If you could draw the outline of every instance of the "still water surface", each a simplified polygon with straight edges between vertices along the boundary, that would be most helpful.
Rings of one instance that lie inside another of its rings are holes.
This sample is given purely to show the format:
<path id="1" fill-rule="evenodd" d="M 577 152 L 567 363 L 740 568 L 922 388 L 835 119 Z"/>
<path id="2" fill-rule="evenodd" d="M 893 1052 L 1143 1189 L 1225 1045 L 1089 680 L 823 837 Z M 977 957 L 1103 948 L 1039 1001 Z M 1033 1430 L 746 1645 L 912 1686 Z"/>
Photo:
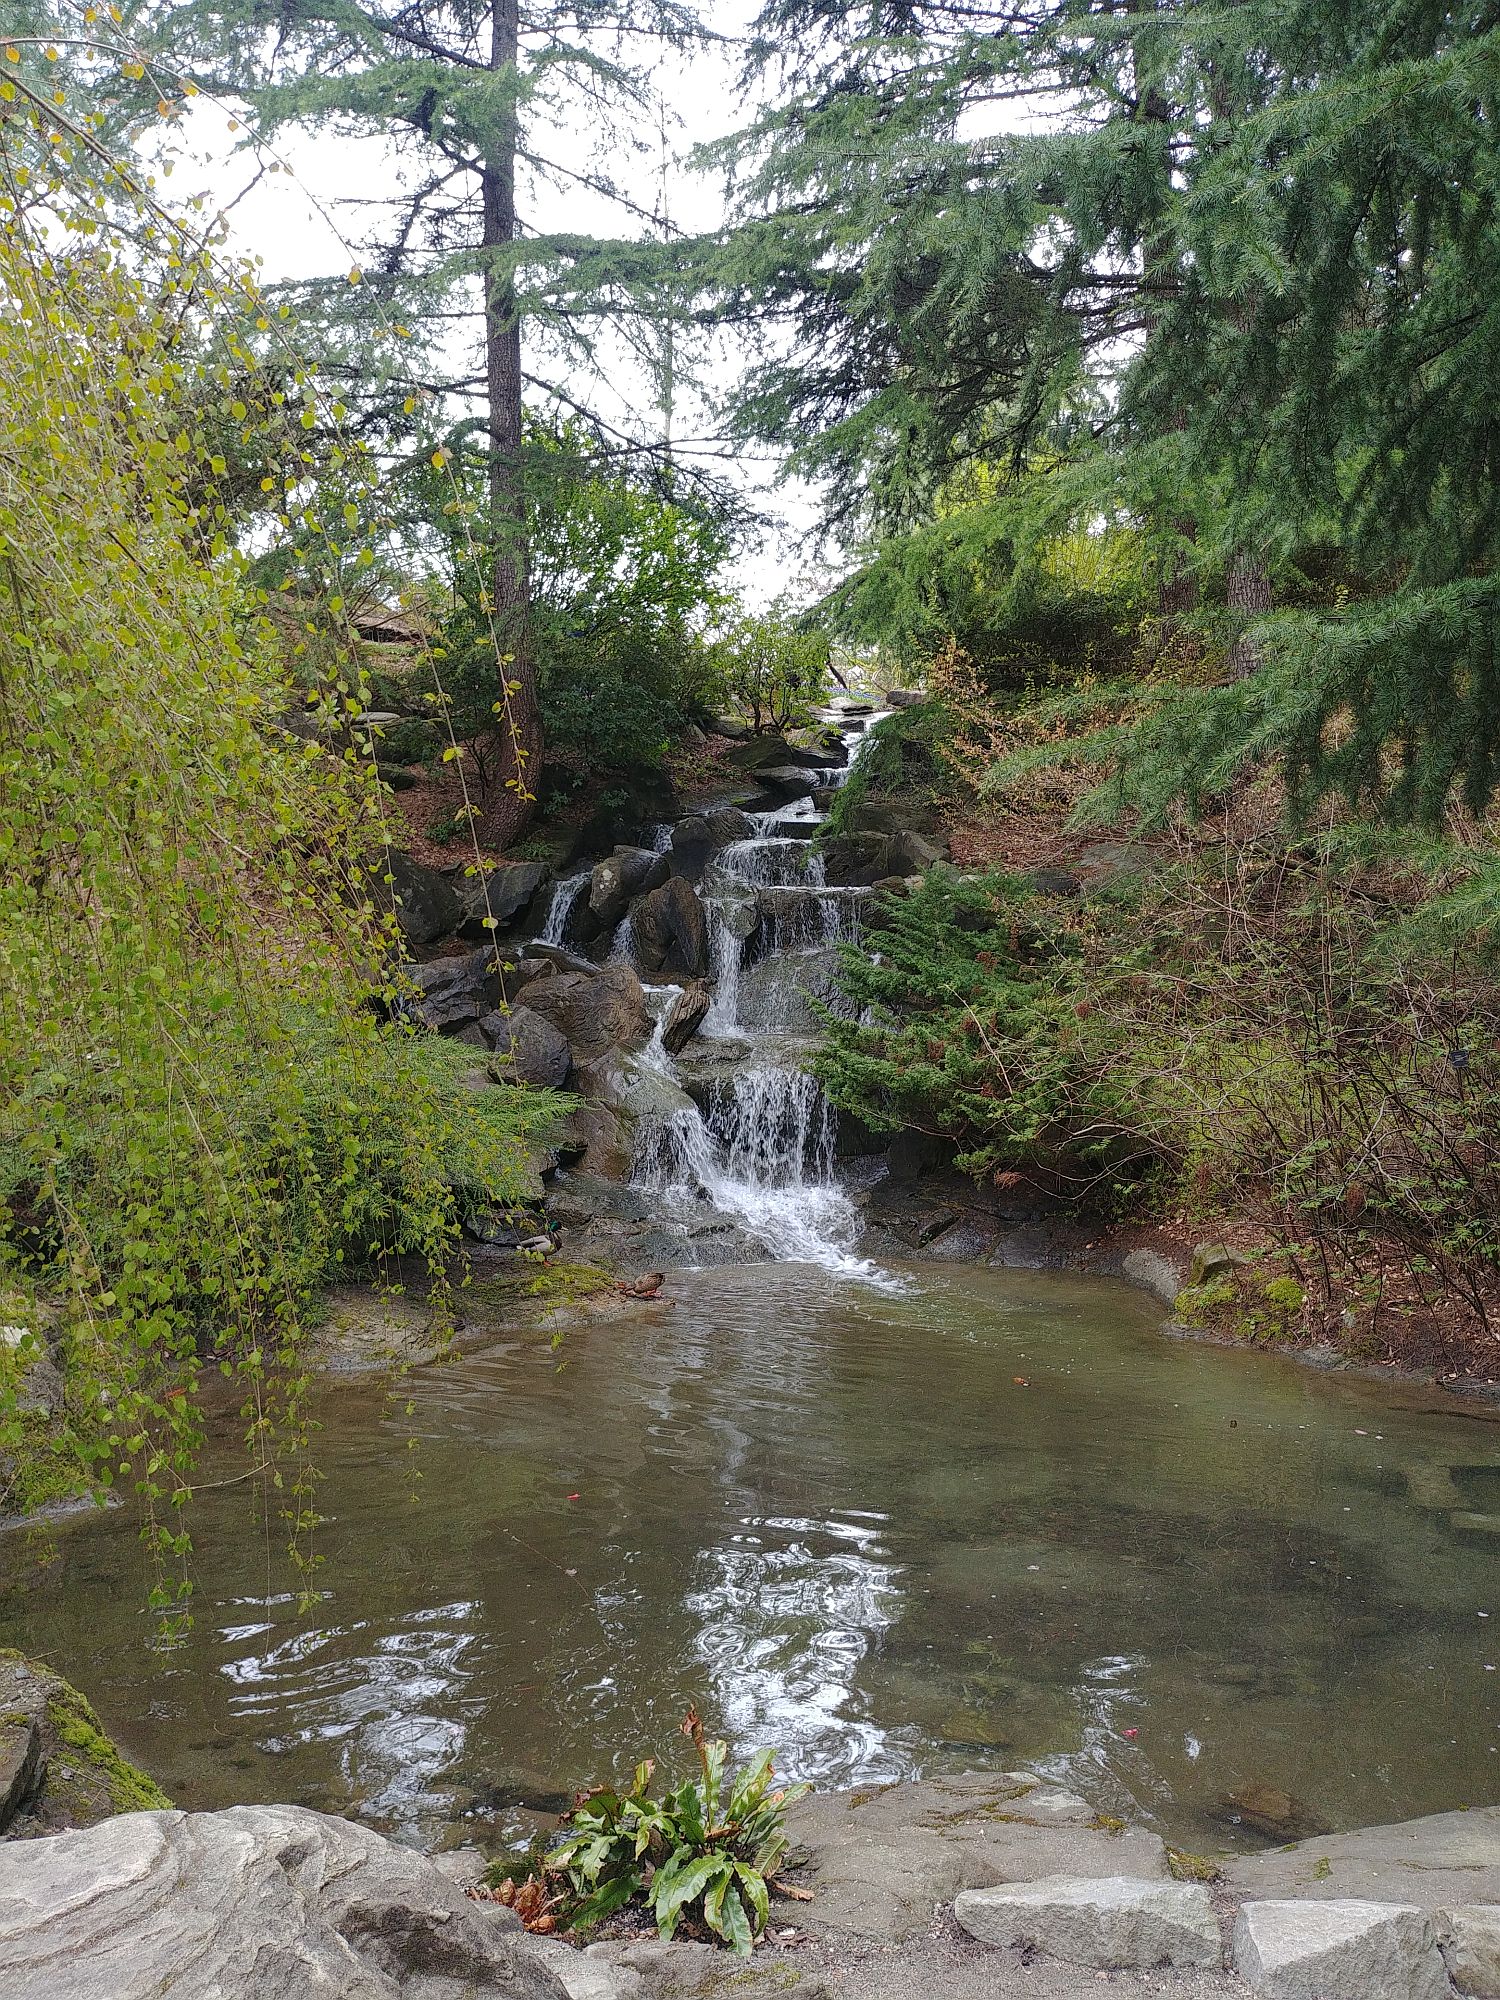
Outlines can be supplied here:
<path id="1" fill-rule="evenodd" d="M 124 1513 L 60 1529 L 53 1560 L 25 1533 L 0 1538 L 0 1635 L 76 1678 L 129 1747 L 186 1807 L 273 1798 L 356 1812 L 425 1840 L 458 1818 L 483 1839 L 515 1829 L 517 1805 L 587 1783 L 651 1750 L 680 1761 L 676 1723 L 690 1699 L 738 1746 L 782 1745 L 786 1770 L 833 1786 L 938 1771 L 1036 1764 L 1191 1846 L 1234 1838 L 1210 1816 L 1223 1793 L 1255 1781 L 1286 1788 L 1340 1827 L 1500 1798 L 1500 1428 L 1396 1405 L 1388 1394 L 1275 1359 L 1172 1342 L 1156 1333 L 1160 1309 L 1126 1286 L 1057 1276 L 924 1267 L 902 1292 L 874 1291 L 804 1265 L 680 1274 L 659 1306 L 571 1331 L 559 1356 L 534 1332 L 415 1375 L 395 1402 L 373 1387 L 331 1387 L 320 1396 L 321 1604 L 300 1614 L 285 1560 L 242 1486 L 203 1495 L 194 1509 L 197 1627 L 174 1652 L 152 1651 L 142 1553 Z M 204 1478 L 237 1469 L 226 1443 Z"/>

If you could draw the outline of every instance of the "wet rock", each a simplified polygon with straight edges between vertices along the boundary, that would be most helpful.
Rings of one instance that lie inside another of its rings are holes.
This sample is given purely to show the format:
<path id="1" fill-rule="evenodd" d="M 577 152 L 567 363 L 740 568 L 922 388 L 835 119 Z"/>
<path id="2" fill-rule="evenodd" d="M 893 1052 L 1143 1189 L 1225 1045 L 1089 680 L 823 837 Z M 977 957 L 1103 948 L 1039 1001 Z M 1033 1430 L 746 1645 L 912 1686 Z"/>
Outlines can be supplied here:
<path id="1" fill-rule="evenodd" d="M 400 1004 L 431 1030 L 450 1033 L 469 1022 L 476 1022 L 501 1004 L 503 996 L 498 956 L 491 945 L 461 955 L 401 967 L 399 978 L 401 987 L 415 989 L 411 997 L 403 997 Z"/>
<path id="2" fill-rule="evenodd" d="M 891 840 L 888 835 L 876 832 L 862 832 L 835 836 L 822 844 L 826 879 L 831 886 L 870 886 L 883 877 L 891 874 Z"/>
<path id="3" fill-rule="evenodd" d="M 469 874 L 460 874 L 454 886 L 461 909 L 460 931 L 464 936 L 484 940 L 492 929 L 505 930 L 527 913 L 550 878 L 550 869 L 540 861 L 507 862 Z"/>
<path id="4" fill-rule="evenodd" d="M 1234 1928 L 1232 1952 L 1233 1967 L 1255 1992 L 1273 2000 L 1446 2000 L 1451 1989 L 1430 1916 L 1416 1907 L 1348 1900 L 1253 1902 L 1242 1907 Z"/>
<path id="5" fill-rule="evenodd" d="M 784 802 L 811 797 L 816 788 L 816 780 L 808 769 L 792 764 L 763 768 L 756 773 L 758 782 L 776 798 Z"/>
<path id="6" fill-rule="evenodd" d="M 494 1082 L 558 1088 L 565 1086 L 573 1063 L 569 1041 L 554 1023 L 527 1005 L 513 1007 L 508 1015 L 497 1011 L 485 1017 L 480 1025 L 495 1053 L 488 1070 Z"/>
<path id="7" fill-rule="evenodd" d="M 146 1774 L 122 1757 L 87 1700 L 59 1674 L 11 1649 L 0 1650 L 0 1831 L 14 1843 L 68 1829 L 91 1826 L 116 1814 L 166 1807 L 171 1803 Z M 8 1876 L 11 1854 L 19 1850 L 9 1847 L 4 1871 Z"/>
<path id="8" fill-rule="evenodd" d="M 747 813 L 735 807 L 720 807 L 706 813 L 704 817 L 714 848 L 719 849 L 754 836 L 754 823 Z"/>
<path id="9" fill-rule="evenodd" d="M 630 901 L 666 881 L 669 871 L 665 857 L 645 848 L 620 848 L 611 856 L 597 863 L 591 873 L 587 906 L 602 928 L 612 929 L 624 915 Z"/>
<path id="10" fill-rule="evenodd" d="M 700 899 L 688 881 L 676 876 L 641 899 L 631 908 L 632 932 L 636 954 L 644 976 L 655 981 L 661 977 L 700 978 L 708 971 L 708 933 L 706 916 Z"/>
<path id="11" fill-rule="evenodd" d="M 663 1029 L 663 1046 L 669 1054 L 676 1055 L 698 1031 L 711 1006 L 712 994 L 706 983 L 700 980 L 691 982 L 674 999 L 668 1012 Z"/>
<path id="12" fill-rule="evenodd" d="M 788 1829 L 808 1858 L 787 1871 L 792 1880 L 815 1891 L 815 1900 L 798 1910 L 798 1921 L 815 1934 L 829 1932 L 885 1941 L 905 1938 L 930 1925 L 934 1905 L 950 1902 L 962 1891 L 1051 1875 L 1122 1876 L 1165 1883 L 1169 1878 L 1165 1849 L 1157 1836 L 1135 1829 L 1118 1836 L 1095 1827 L 1093 1810 L 1083 1800 L 1023 1773 L 995 1773 L 924 1781 L 842 1793 L 817 1793 L 791 1810 Z"/>
<path id="13" fill-rule="evenodd" d="M 1286 1843 L 1329 1832 L 1328 1823 L 1313 1809 L 1286 1791 L 1272 1785 L 1255 1781 L 1223 1796 L 1214 1810 L 1214 1816 L 1230 1824 L 1242 1825 L 1272 1841 Z"/>
<path id="14" fill-rule="evenodd" d="M 722 761 L 728 768 L 758 776 L 764 767 L 774 765 L 785 765 L 790 761 L 786 743 L 780 735 L 771 733 L 751 734 L 738 741 L 725 753 Z"/>
<path id="15" fill-rule="evenodd" d="M 560 1130 L 559 1156 L 575 1163 L 590 1175 L 613 1181 L 625 1181 L 630 1174 L 632 1163 L 632 1143 L 627 1125 L 616 1112 L 601 1104 L 585 1103 L 570 1115 Z"/>
<path id="16" fill-rule="evenodd" d="M 639 1190 L 617 1184 L 586 1172 L 571 1172 L 553 1189 L 549 1202 L 549 1211 L 555 1221 L 569 1227 L 583 1227 L 601 1218 L 636 1224 L 645 1224 L 655 1212 L 651 1200 Z"/>
<path id="17" fill-rule="evenodd" d="M 713 851 L 714 839 L 705 816 L 691 815 L 679 821 L 674 827 L 667 862 L 671 874 L 695 883 L 700 879 Z"/>
<path id="18" fill-rule="evenodd" d="M 7 1857 L 0 1921 L 0 1992 L 59 2000 L 151 2000 L 169 1990 L 190 2000 L 414 2000 L 563 2000 L 566 1990 L 497 1906 L 477 1904 L 424 1856 L 390 1842 L 369 1827 L 293 1807 L 235 1807 L 219 1813 L 137 1812 L 15 1848 Z"/>
<path id="19" fill-rule="evenodd" d="M 328 1294 L 324 1318 L 312 1337 L 311 1363 L 333 1378 L 348 1378 L 385 1372 L 398 1367 L 427 1365 L 447 1351 L 452 1322 L 422 1299 L 407 1293 L 383 1293 L 371 1288 L 345 1286 Z"/>
<path id="20" fill-rule="evenodd" d="M 1163 1254 L 1150 1248 L 1139 1248 L 1128 1253 L 1122 1260 L 1121 1273 L 1131 1282 L 1149 1291 L 1164 1303 L 1170 1305 L 1183 1287 L 1183 1275 L 1179 1267 Z"/>
<path id="21" fill-rule="evenodd" d="M 891 840 L 889 851 L 889 866 L 891 872 L 903 877 L 924 872 L 928 868 L 947 859 L 946 847 L 908 827 L 897 833 Z"/>
<path id="22" fill-rule="evenodd" d="M 614 1051 L 636 1047 L 649 1035 L 650 1023 L 639 978 L 629 966 L 616 964 L 588 972 L 566 971 L 526 988 L 526 1006 L 554 1026 L 567 1041 L 575 1065 L 582 1068 L 598 1062 Z"/>
<path id="23" fill-rule="evenodd" d="M 398 923 L 409 944 L 419 949 L 454 934 L 463 918 L 463 908 L 452 885 L 441 871 L 423 866 L 398 849 L 389 852 L 388 871 L 392 878 L 390 892 Z"/>
<path id="24" fill-rule="evenodd" d="M 1291 1848 L 1233 1859 L 1225 1864 L 1225 1879 L 1236 1891 L 1258 1898 L 1353 1898 L 1419 1905 L 1427 1909 L 1471 1903 L 1500 1904 L 1500 1806 L 1443 1814 L 1304 1841 Z"/>
<path id="25" fill-rule="evenodd" d="M 1435 1920 L 1442 1954 L 1448 1973 L 1459 1993 L 1477 2000 L 1500 2000 L 1500 1905 L 1472 1904 L 1439 1911 Z"/>
<path id="26" fill-rule="evenodd" d="M 518 965 L 523 968 L 549 967 L 557 971 L 573 971 L 591 975 L 599 969 L 594 962 L 562 947 L 534 941 L 522 945 Z M 527 976 L 537 976 L 532 971 Z"/>
<path id="27" fill-rule="evenodd" d="M 1088 1878 L 1052 1877 L 961 1893 L 955 1901 L 955 1917 L 962 1928 L 981 1942 L 998 1947 L 1025 1946 L 1067 1962 L 1104 1970 L 1144 1970 L 1163 1965 L 1181 1968 L 1218 1969 L 1223 1961 L 1219 1930 L 1210 1895 L 1203 1886 L 1123 1877 Z"/>

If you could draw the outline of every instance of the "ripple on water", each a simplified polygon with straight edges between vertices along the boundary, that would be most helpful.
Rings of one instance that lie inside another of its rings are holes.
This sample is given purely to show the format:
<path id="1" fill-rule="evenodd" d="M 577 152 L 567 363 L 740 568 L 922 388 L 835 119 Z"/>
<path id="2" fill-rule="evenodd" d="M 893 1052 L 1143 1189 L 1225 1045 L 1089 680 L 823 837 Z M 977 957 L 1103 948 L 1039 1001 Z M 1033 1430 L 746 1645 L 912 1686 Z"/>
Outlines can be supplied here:
<path id="1" fill-rule="evenodd" d="M 0 1541 L 6 1642 L 49 1658 L 94 1695 L 108 1723 L 184 1804 L 285 1797 L 363 1813 L 421 1835 L 461 1811 L 497 1827 L 517 1799 L 569 1790 L 646 1751 L 682 1757 L 676 1726 L 689 1700 L 742 1749 L 780 1743 L 788 1773 L 848 1784 L 937 1770 L 1040 1764 L 1105 1806 L 1149 1817 L 1190 1846 L 1224 1837 L 1209 1813 L 1224 1792 L 1259 1780 L 1296 1793 L 1335 1825 L 1384 1820 L 1496 1796 L 1500 1647 L 1491 1540 L 1464 1524 L 1500 1477 L 1494 1428 L 1403 1408 L 1367 1385 L 1315 1376 L 1286 1361 L 1162 1341 L 1149 1300 L 1113 1284 L 1038 1274 L 922 1269 L 889 1294 L 804 1264 L 682 1274 L 656 1315 L 577 1330 L 560 1353 L 512 1330 L 486 1352 L 411 1376 L 400 1400 L 350 1385 L 320 1396 L 318 1569 L 311 1609 L 244 1486 L 204 1495 L 195 1510 L 197 1626 L 173 1653 L 152 1652 L 143 1555 L 128 1517 L 106 1513 L 60 1531 L 68 1560 L 41 1567 L 24 1536 Z M 234 1471 L 229 1444 L 213 1449 L 206 1479 Z"/>

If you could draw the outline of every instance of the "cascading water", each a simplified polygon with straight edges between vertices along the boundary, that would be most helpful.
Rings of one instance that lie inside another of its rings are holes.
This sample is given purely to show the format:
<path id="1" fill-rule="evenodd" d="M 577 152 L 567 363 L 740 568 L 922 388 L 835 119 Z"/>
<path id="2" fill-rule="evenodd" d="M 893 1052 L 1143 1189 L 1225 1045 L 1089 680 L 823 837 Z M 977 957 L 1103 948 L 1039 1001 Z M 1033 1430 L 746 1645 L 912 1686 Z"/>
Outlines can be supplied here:
<path id="1" fill-rule="evenodd" d="M 560 948 L 563 944 L 569 919 L 577 900 L 587 890 L 592 872 L 586 869 L 570 877 L 557 881 L 544 925 L 537 941 L 543 944 Z"/>

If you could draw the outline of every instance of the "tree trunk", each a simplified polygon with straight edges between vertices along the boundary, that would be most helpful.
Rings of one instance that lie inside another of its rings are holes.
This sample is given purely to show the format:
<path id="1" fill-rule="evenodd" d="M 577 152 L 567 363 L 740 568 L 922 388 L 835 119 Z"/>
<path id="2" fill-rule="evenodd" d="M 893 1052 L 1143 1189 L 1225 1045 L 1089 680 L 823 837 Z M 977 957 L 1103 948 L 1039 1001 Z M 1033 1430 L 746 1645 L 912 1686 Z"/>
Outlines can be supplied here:
<path id="1" fill-rule="evenodd" d="M 495 629 L 503 652 L 512 657 L 500 667 L 498 730 L 503 793 L 486 813 L 489 834 L 501 844 L 515 837 L 532 816 L 541 764 L 542 740 L 531 625 L 523 484 L 520 321 L 508 252 L 517 235 L 515 190 L 519 108 L 513 102 L 482 170 L 484 318 L 490 443 L 489 496 L 494 549 L 492 581 Z M 519 48 L 519 0 L 492 0 L 490 68 L 516 77 Z"/>
<path id="2" fill-rule="evenodd" d="M 1247 626 L 1272 607 L 1270 580 L 1263 560 L 1258 553 L 1241 550 L 1236 555 L 1230 569 L 1226 589 L 1226 603 L 1231 610 L 1241 615 Z M 1245 630 L 1241 629 L 1231 647 L 1227 664 L 1230 680 L 1248 678 L 1260 666 L 1260 654 Z"/>

